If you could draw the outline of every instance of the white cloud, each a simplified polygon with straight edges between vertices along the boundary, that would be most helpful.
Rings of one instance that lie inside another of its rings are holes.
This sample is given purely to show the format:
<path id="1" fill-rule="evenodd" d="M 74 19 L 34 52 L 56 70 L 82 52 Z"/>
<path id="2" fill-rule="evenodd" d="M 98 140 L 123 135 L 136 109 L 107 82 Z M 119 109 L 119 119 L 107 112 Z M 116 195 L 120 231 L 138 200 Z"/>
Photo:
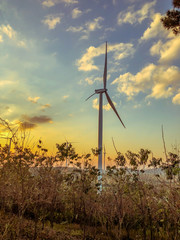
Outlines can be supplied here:
<path id="1" fill-rule="evenodd" d="M 14 82 L 10 80 L 1 80 L 0 83 L 0 87 L 4 87 L 8 85 L 12 85 L 16 83 L 17 82 Z"/>
<path id="2" fill-rule="evenodd" d="M 73 4 L 77 4 L 78 2 L 78 0 L 60 0 L 63 2 L 67 4 L 68 5 Z"/>
<path id="3" fill-rule="evenodd" d="M 161 40 L 156 43 L 151 47 L 150 52 L 151 55 L 154 56 L 156 55 L 159 56 L 159 62 L 162 63 L 168 63 L 180 58 L 179 51 L 180 53 L 180 36 L 178 36 L 174 38 L 163 43 Z"/>
<path id="4" fill-rule="evenodd" d="M 98 98 L 96 98 L 93 100 L 93 105 L 91 106 L 95 109 L 99 110 L 99 107 Z M 105 105 L 103 105 L 103 109 L 107 111 L 109 111 L 111 108 L 110 104 L 108 103 Z M 116 107 L 116 104 L 113 100 L 113 102 Z"/>
<path id="5" fill-rule="evenodd" d="M 176 66 L 166 67 L 160 66 L 162 67 L 157 67 L 157 69 L 154 74 L 153 78 L 154 82 L 152 88 L 152 93 L 146 97 L 150 97 L 158 99 L 159 98 L 167 98 L 173 95 L 180 84 L 179 80 L 180 78 L 180 69 L 177 67 Z"/>
<path id="6" fill-rule="evenodd" d="M 126 2 L 133 3 L 143 1 L 141 0 L 123 0 Z"/>
<path id="7" fill-rule="evenodd" d="M 92 21 L 90 21 L 85 24 L 87 32 L 88 31 L 89 32 L 94 31 L 98 29 L 101 29 L 102 27 L 100 24 L 100 22 L 104 20 L 102 17 L 98 17 L 96 18 Z"/>
<path id="8" fill-rule="evenodd" d="M 48 7 L 50 7 L 54 6 L 56 1 L 52 0 L 46 0 L 42 2 L 42 5 Z"/>
<path id="9" fill-rule="evenodd" d="M 153 15 L 152 18 L 153 21 L 151 22 L 150 27 L 147 28 L 140 40 L 140 41 L 145 40 L 147 40 L 158 37 L 163 38 L 163 37 L 167 38 L 171 38 L 174 37 L 173 33 L 171 31 L 167 31 L 163 26 L 161 20 L 162 15 L 159 13 L 157 13 Z"/>
<path id="10" fill-rule="evenodd" d="M 48 7 L 52 7 L 59 3 L 65 3 L 65 5 L 69 5 L 78 3 L 78 0 L 43 0 L 42 3 L 43 6 Z"/>
<path id="11" fill-rule="evenodd" d="M 89 34 L 85 34 L 79 38 L 81 39 L 79 40 L 87 40 L 89 38 Z"/>
<path id="12" fill-rule="evenodd" d="M 99 82 L 103 81 L 103 76 L 99 77 L 94 78 L 94 81 L 101 81 Z M 109 73 L 107 76 L 107 80 L 109 80 L 111 76 Z"/>
<path id="13" fill-rule="evenodd" d="M 112 84 L 118 84 L 117 88 L 119 92 L 124 93 L 127 95 L 128 99 L 132 99 L 135 96 L 141 92 L 145 93 L 147 98 L 153 98 L 157 99 L 162 98 L 167 98 L 171 96 L 176 93 L 178 87 L 180 87 L 180 81 L 179 83 L 180 74 L 180 70 L 178 67 L 174 66 L 169 67 L 165 66 L 157 66 L 153 64 L 149 64 L 148 66 L 144 67 L 141 71 L 134 75 L 130 73 L 129 72 L 119 76 L 119 77 L 114 80 Z"/>
<path id="14" fill-rule="evenodd" d="M 27 48 L 26 42 L 22 40 L 18 41 L 17 44 L 18 46 L 23 48 Z"/>
<path id="15" fill-rule="evenodd" d="M 51 105 L 49 104 L 45 104 L 41 106 L 41 110 L 43 110 L 43 111 L 48 108 L 51 108 Z"/>
<path id="16" fill-rule="evenodd" d="M 109 31 L 110 32 L 114 32 L 115 30 L 116 29 L 112 27 L 109 27 L 104 29 L 106 33 L 107 32 Z"/>
<path id="17" fill-rule="evenodd" d="M 83 29 L 83 27 L 79 26 L 81 27 L 74 27 L 70 26 L 66 31 L 75 32 L 81 32 Z"/>
<path id="18" fill-rule="evenodd" d="M 117 19 L 118 26 L 119 25 L 123 25 L 121 24 L 126 23 L 133 24 L 140 23 L 145 19 L 152 15 L 153 11 L 153 8 L 156 3 L 156 0 L 152 1 L 154 2 L 150 2 L 143 5 L 142 8 L 136 11 L 134 10 L 134 6 L 132 6 L 128 7 L 128 9 L 119 13 Z"/>
<path id="19" fill-rule="evenodd" d="M 91 21 L 86 22 L 83 26 L 80 26 L 76 27 L 70 26 L 66 31 L 76 32 L 80 32 L 84 34 L 80 39 L 82 40 L 83 39 L 88 39 L 90 32 L 97 31 L 95 30 L 100 29 L 103 27 L 100 24 L 100 22 L 104 20 L 102 17 L 98 17 L 96 18 Z M 89 11 L 88 9 L 86 12 Z"/>
<path id="20" fill-rule="evenodd" d="M 163 44 L 161 40 L 160 40 L 152 46 L 150 50 L 150 54 L 153 56 L 158 55 L 160 55 L 160 52 Z"/>
<path id="21" fill-rule="evenodd" d="M 159 62 L 161 63 L 165 63 L 170 62 L 174 60 L 179 59 L 180 57 L 179 52 L 180 54 L 180 36 L 175 38 L 171 40 L 170 40 L 161 46 L 160 51 L 160 57 Z"/>
<path id="22" fill-rule="evenodd" d="M 107 105 L 103 105 L 103 109 L 107 111 L 108 111 L 112 108 L 111 107 L 109 103 L 105 104 Z M 116 106 L 116 104 L 113 100 L 114 106 Z"/>
<path id="23" fill-rule="evenodd" d="M 17 111 L 17 107 L 13 104 L 8 104 L 8 106 L 4 106 L 3 104 L 0 104 L 0 113 L 2 118 L 5 119 L 6 117 L 10 117 L 10 115 L 11 115 L 15 112 Z"/>
<path id="24" fill-rule="evenodd" d="M 96 48 L 92 46 L 87 49 L 85 54 L 80 58 L 82 59 L 77 60 L 77 62 L 78 70 L 83 71 L 99 70 L 98 69 L 98 67 L 94 65 L 93 58 L 96 57 L 101 56 L 99 55 L 104 54 L 104 47 L 102 44 L 100 47 Z"/>
<path id="25" fill-rule="evenodd" d="M 125 93 L 128 97 L 128 99 L 130 99 L 142 91 L 142 92 L 149 86 L 147 85 L 151 86 L 152 76 L 154 71 L 156 67 L 154 64 L 150 64 L 144 68 L 138 73 L 135 75 L 134 75 L 130 73 L 129 72 L 122 75 L 121 75 L 112 82 L 112 84 L 118 83 L 118 91 L 121 92 Z"/>
<path id="26" fill-rule="evenodd" d="M 68 96 L 70 95 L 66 95 L 62 97 L 64 100 L 70 97 Z"/>
<path id="27" fill-rule="evenodd" d="M 26 42 L 25 40 L 21 39 L 20 38 L 20 34 L 15 31 L 9 24 L 5 25 L 1 25 L 0 28 L 0 42 L 1 42 L 5 41 L 3 39 L 4 36 L 6 36 L 14 43 L 19 47 L 25 48 L 27 47 Z"/>
<path id="28" fill-rule="evenodd" d="M 14 30 L 13 29 L 9 24 L 8 25 L 4 26 L 6 25 L 2 25 L 1 24 L 0 29 L 1 32 L 9 37 L 9 39 L 14 39 L 16 36 L 16 31 Z"/>
<path id="29" fill-rule="evenodd" d="M 3 38 L 1 34 L 0 37 L 0 42 L 3 42 Z"/>
<path id="30" fill-rule="evenodd" d="M 173 97 L 172 101 L 175 105 L 176 104 L 180 105 L 180 90 L 179 88 L 179 93 L 178 93 Z"/>
<path id="31" fill-rule="evenodd" d="M 142 107 L 141 106 L 141 104 L 136 104 L 132 107 L 135 109 Z"/>
<path id="32" fill-rule="evenodd" d="M 72 18 L 75 19 L 81 16 L 82 15 L 82 11 L 77 8 L 74 8 L 72 11 Z"/>
<path id="33" fill-rule="evenodd" d="M 103 82 L 103 77 L 102 76 L 100 77 L 91 76 L 86 78 L 85 77 L 85 82 L 87 82 L 89 86 L 90 85 L 91 85 L 95 83 L 96 82 Z M 111 75 L 109 73 L 107 76 L 107 79 L 108 81 Z M 83 83 L 82 79 L 81 81 L 81 85 Z"/>
<path id="34" fill-rule="evenodd" d="M 85 81 L 86 82 L 90 85 L 91 85 L 95 82 L 90 78 L 86 78 Z"/>
<path id="35" fill-rule="evenodd" d="M 93 59 L 105 53 L 105 48 L 104 44 L 96 48 L 94 46 L 90 46 L 86 51 L 86 53 L 80 58 L 82 59 L 77 60 L 77 64 L 79 72 L 80 71 L 86 71 L 97 70 L 99 69 L 98 66 L 94 65 L 94 63 Z M 120 60 L 127 57 L 128 56 L 132 55 L 134 53 L 133 44 L 127 43 L 128 44 L 123 43 L 120 43 L 116 44 L 108 45 L 108 52 L 114 52 L 114 54 L 113 56 L 115 60 Z"/>
<path id="36" fill-rule="evenodd" d="M 54 15 L 47 15 L 44 20 L 42 20 L 43 23 L 48 26 L 49 29 L 55 29 L 56 25 L 59 24 L 60 24 L 61 20 L 60 16 Z"/>
<path id="37" fill-rule="evenodd" d="M 37 96 L 38 97 L 31 98 L 33 97 L 28 97 L 28 101 L 32 102 L 33 103 L 37 103 L 37 101 L 41 98 Z"/>

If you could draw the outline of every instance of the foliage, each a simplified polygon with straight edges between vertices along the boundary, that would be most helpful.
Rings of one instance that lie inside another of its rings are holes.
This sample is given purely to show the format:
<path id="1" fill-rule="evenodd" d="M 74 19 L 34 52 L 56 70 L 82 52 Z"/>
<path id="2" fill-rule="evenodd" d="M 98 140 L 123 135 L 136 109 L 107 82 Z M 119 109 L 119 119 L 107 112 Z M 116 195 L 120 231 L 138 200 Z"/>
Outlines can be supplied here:
<path id="1" fill-rule="evenodd" d="M 160 158 L 150 157 L 150 151 L 146 149 L 141 149 L 137 154 L 129 151 L 124 155 L 118 151 L 114 161 L 115 165 L 107 167 L 106 172 L 102 173 L 101 182 L 98 180 L 100 176 L 100 172 L 92 163 L 91 154 L 79 156 L 70 144 L 67 148 L 67 143 L 57 144 L 57 153 L 53 156 L 49 156 L 47 149 L 43 147 L 41 139 L 38 143 L 37 150 L 33 150 L 17 142 L 9 152 L 9 145 L 0 146 L 0 239 L 6 240 L 11 239 L 50 239 L 75 239 L 83 239 L 120 240 L 124 239 L 145 240 L 161 239 L 166 240 L 172 239 L 176 240 L 180 238 L 180 172 L 179 170 L 180 158 L 176 153 L 169 153 L 165 162 Z M 65 162 L 68 157 L 70 160 L 70 166 L 65 168 Z M 93 154 L 98 155 L 97 151 L 93 151 Z M 149 170 L 152 174 L 147 174 Z"/>
<path id="2" fill-rule="evenodd" d="M 176 35 L 180 33 L 180 10 L 179 12 L 180 6 L 180 1 L 178 0 L 173 0 L 173 8 L 174 6 L 173 10 L 169 10 L 167 11 L 166 16 L 162 17 L 161 20 L 163 24 L 163 26 L 167 29 L 172 29 L 173 33 Z"/>

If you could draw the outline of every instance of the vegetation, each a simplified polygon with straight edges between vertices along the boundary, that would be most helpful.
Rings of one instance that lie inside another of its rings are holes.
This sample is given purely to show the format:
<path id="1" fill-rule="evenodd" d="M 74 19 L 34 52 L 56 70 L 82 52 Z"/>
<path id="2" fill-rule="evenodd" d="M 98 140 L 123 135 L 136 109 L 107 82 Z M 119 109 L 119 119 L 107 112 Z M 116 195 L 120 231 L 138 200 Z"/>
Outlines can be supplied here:
<path id="1" fill-rule="evenodd" d="M 102 191 L 98 179 L 99 171 L 91 163 L 91 154 L 80 156 L 77 154 L 71 144 L 66 147 L 66 143 L 61 144 L 57 144 L 57 153 L 53 156 L 48 156 L 47 149 L 43 148 L 42 140 L 38 142 L 37 150 L 33 151 L 17 141 L 13 140 L 14 146 L 12 151 L 9 151 L 9 144 L 4 146 L 0 146 L 0 239 L 7 240 L 20 239 L 36 239 L 61 240 L 78 239 L 89 240 L 93 239 L 100 240 L 120 239 L 147 240 L 168 240 L 172 239 L 176 240 L 180 239 L 180 171 L 179 167 L 180 159 L 177 153 L 169 153 L 165 162 L 158 158 L 150 158 L 150 151 L 146 149 L 141 149 L 137 154 L 129 151 L 124 155 L 118 151 L 115 161 L 115 165 L 107 168 L 106 172 L 102 177 Z M 63 167 L 67 158 L 70 158 L 71 168 Z M 151 173 L 147 174 L 147 167 Z"/>
<path id="2" fill-rule="evenodd" d="M 163 16 L 161 20 L 163 24 L 163 26 L 167 29 L 172 29 L 173 33 L 176 35 L 180 33 L 180 10 L 179 12 L 180 6 L 180 0 L 173 0 L 173 8 L 172 10 L 168 10 L 165 16 L 164 17 Z"/>

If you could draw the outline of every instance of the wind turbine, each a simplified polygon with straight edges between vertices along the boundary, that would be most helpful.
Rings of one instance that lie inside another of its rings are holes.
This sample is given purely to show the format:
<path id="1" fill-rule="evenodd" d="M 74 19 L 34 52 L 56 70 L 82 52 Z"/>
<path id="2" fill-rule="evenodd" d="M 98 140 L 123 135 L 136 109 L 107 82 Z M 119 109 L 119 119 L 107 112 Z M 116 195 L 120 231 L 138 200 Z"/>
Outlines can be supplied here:
<path id="1" fill-rule="evenodd" d="M 104 172 L 106 172 L 106 155 L 105 144 L 104 147 Z"/>
<path id="2" fill-rule="evenodd" d="M 106 87 L 107 79 L 107 43 L 106 41 L 105 59 L 104 71 L 103 78 L 103 88 L 101 89 L 96 89 L 94 93 L 87 98 L 86 101 L 94 95 L 97 94 L 99 94 L 99 110 L 98 127 L 98 148 L 100 151 L 99 155 L 98 156 L 98 168 L 102 173 L 102 144 L 103 126 L 103 93 L 105 93 L 107 100 L 113 110 L 117 116 L 124 128 L 125 128 L 125 126 L 120 117 L 109 95 L 107 92 L 108 91 Z"/>

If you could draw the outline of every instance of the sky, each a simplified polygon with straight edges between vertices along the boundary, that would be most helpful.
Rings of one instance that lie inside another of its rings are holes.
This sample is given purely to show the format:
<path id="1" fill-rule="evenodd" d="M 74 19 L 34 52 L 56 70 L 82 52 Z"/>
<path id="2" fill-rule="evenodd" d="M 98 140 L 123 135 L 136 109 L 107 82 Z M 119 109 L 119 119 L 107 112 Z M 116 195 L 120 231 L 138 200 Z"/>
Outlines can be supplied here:
<path id="1" fill-rule="evenodd" d="M 48 148 L 50 153 L 56 153 L 56 143 L 61 143 L 65 141 L 73 142 L 73 146 L 81 154 L 92 152 L 90 148 L 96 148 L 98 143 L 98 95 L 95 95 L 87 101 L 84 100 L 96 90 L 103 87 L 103 81 L 105 42 L 108 42 L 108 79 L 107 84 L 108 92 L 126 128 L 125 130 L 104 97 L 103 102 L 104 106 L 103 117 L 103 145 L 105 145 L 107 155 L 113 157 L 115 153 L 112 142 L 112 136 L 117 149 L 124 154 L 128 149 L 136 153 L 141 148 L 146 148 L 152 151 L 154 156 L 163 156 L 163 144 L 161 134 L 161 125 L 163 125 L 167 150 L 172 152 L 172 146 L 180 146 L 180 36 L 174 36 L 172 32 L 164 29 L 160 20 L 167 10 L 172 8 L 171 0 L 75 0 L 0 0 L 0 117 L 32 133 L 29 145 L 41 138 L 44 146 Z"/>

